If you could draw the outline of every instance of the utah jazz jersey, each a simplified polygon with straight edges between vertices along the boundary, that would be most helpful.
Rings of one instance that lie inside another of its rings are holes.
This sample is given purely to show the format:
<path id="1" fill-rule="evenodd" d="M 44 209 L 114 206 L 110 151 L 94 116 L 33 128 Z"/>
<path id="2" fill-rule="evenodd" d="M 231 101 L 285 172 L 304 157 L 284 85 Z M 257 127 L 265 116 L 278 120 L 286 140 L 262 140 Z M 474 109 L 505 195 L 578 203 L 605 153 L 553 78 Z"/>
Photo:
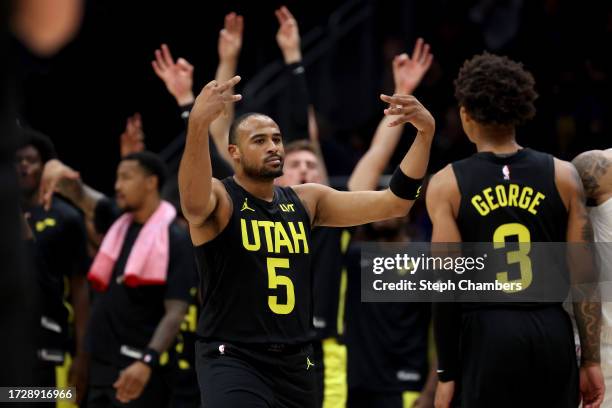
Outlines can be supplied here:
<path id="1" fill-rule="evenodd" d="M 555 255 L 544 255 L 541 246 L 533 247 L 532 242 L 565 242 L 568 214 L 556 187 L 555 181 L 554 158 L 550 155 L 529 149 L 523 149 L 511 155 L 496 155 L 491 152 L 480 152 L 466 159 L 453 163 L 453 168 L 461 195 L 461 201 L 457 219 L 457 223 L 463 242 L 492 243 L 496 253 L 505 252 L 504 264 L 486 273 L 496 273 L 496 280 L 515 284 L 520 283 L 520 289 L 508 294 L 516 293 L 516 303 L 520 297 L 531 300 L 521 306 L 529 306 L 532 302 L 555 301 L 565 296 L 569 277 L 563 258 Z"/>
<path id="2" fill-rule="evenodd" d="M 312 318 L 312 297 L 311 293 L 312 277 L 310 268 L 311 250 L 310 219 L 298 196 L 291 188 L 274 186 L 274 199 L 270 202 L 257 198 L 238 185 L 231 176 L 222 181 L 233 203 L 233 212 L 225 229 L 213 240 L 195 248 L 202 285 L 201 289 L 203 305 L 198 327 L 198 335 L 206 339 L 242 343 L 272 343 L 295 344 L 307 342 L 311 336 Z"/>
<path id="3" fill-rule="evenodd" d="M 452 164 L 461 195 L 461 201 L 457 221 L 463 242 L 494 242 L 510 236 L 518 236 L 518 242 L 566 242 L 567 212 L 555 184 L 554 158 L 550 155 L 529 149 L 522 149 L 514 154 L 506 156 L 496 155 L 490 152 L 480 152 L 468 158 Z"/>

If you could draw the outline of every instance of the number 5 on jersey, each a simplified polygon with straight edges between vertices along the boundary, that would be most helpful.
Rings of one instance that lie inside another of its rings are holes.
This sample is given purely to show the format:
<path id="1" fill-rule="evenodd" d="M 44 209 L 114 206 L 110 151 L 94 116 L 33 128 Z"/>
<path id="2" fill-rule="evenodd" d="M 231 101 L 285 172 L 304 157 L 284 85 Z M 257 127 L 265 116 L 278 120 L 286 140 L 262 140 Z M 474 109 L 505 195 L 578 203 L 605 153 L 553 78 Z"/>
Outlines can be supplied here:
<path id="1" fill-rule="evenodd" d="M 278 303 L 278 297 L 275 295 L 268 295 L 268 304 L 270 309 L 277 314 L 287 314 L 291 313 L 295 305 L 295 295 L 293 282 L 291 280 L 288 276 L 277 275 L 277 268 L 289 269 L 289 259 L 285 258 L 267 258 L 268 285 L 269 289 L 276 289 L 280 286 L 284 286 L 287 293 L 287 300 L 285 304 Z"/>

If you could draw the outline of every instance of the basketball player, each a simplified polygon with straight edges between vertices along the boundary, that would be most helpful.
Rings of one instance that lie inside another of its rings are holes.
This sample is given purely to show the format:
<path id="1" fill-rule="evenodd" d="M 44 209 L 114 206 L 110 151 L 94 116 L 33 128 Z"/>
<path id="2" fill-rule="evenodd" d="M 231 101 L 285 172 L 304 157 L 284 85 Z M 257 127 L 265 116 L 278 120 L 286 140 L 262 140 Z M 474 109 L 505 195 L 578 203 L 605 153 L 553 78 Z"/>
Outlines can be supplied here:
<path id="1" fill-rule="evenodd" d="M 588 204 L 592 205 L 589 209 L 589 214 L 593 229 L 595 242 L 599 242 L 598 247 L 603 275 L 602 276 L 602 290 L 604 303 L 602 305 L 602 328 L 601 339 L 602 345 L 601 349 L 602 369 L 607 390 L 612 389 L 612 305 L 610 301 L 610 276 L 612 256 L 612 194 L 612 148 L 604 151 L 596 150 L 585 152 L 576 157 L 572 162 L 578 171 L 583 183 Z M 602 407 L 607 408 L 612 407 L 612 392 L 606 392 Z"/>
<path id="2" fill-rule="evenodd" d="M 475 144 L 478 152 L 470 157 L 447 166 L 433 177 L 427 192 L 426 203 L 433 225 L 432 242 L 490 242 L 494 240 L 509 241 L 518 236 L 518 242 L 587 242 L 592 239 L 580 180 L 572 165 L 548 155 L 520 146 L 515 139 L 515 128 L 534 116 L 536 95 L 533 76 L 519 64 L 505 57 L 485 53 L 465 62 L 455 82 L 455 94 L 459 104 L 462 125 L 470 141 Z M 581 365 L 578 373 L 570 318 L 558 303 L 519 305 L 439 304 L 433 311 L 439 362 L 439 382 L 436 394 L 436 407 L 449 407 L 454 393 L 458 392 L 462 407 L 578 407 L 581 393 L 584 407 L 600 407 L 604 388 L 599 359 L 599 303 L 576 302 L 574 307 L 583 350 Z M 455 380 L 460 384 L 455 391 Z"/>
<path id="3" fill-rule="evenodd" d="M 417 137 L 395 173 L 388 189 L 384 191 L 340 192 L 321 184 L 309 183 L 292 187 L 274 187 L 274 179 L 282 174 L 284 154 L 280 130 L 272 118 L 259 114 L 242 115 L 232 125 L 228 149 L 234 163 L 235 176 L 220 181 L 212 178 L 208 142 L 208 126 L 223 110 L 225 104 L 239 100 L 240 96 L 227 93 L 241 78 L 235 77 L 224 83 L 213 81 L 206 85 L 196 100 L 190 118 L 186 145 L 179 171 L 179 182 L 183 212 L 190 225 L 190 231 L 202 280 L 203 306 L 198 331 L 201 338 L 196 347 L 197 370 L 204 407 L 315 407 L 312 349 L 307 343 L 312 320 L 310 257 L 310 226 L 348 226 L 406 215 L 411 207 L 427 165 L 435 123 L 428 111 L 413 96 L 381 95 L 381 99 L 394 106 L 385 113 L 402 115 L 396 121 L 411 122 L 418 130 Z"/>

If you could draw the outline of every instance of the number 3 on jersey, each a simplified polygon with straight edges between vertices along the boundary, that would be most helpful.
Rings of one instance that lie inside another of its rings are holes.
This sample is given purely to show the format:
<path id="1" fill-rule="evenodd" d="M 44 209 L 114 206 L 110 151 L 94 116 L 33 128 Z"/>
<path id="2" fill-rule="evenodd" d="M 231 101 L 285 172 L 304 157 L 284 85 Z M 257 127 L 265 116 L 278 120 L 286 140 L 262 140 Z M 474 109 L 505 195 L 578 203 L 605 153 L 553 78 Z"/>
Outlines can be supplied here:
<path id="1" fill-rule="evenodd" d="M 498 249 L 506 247 L 506 238 L 512 236 L 518 236 L 518 250 L 507 251 L 507 264 L 513 264 L 518 263 L 520 270 L 520 278 L 510 282 L 522 283 L 522 290 L 526 289 L 532 282 L 532 267 L 531 260 L 528 255 L 530 251 L 531 247 L 530 243 L 531 239 L 529 230 L 524 225 L 517 223 L 507 223 L 499 226 L 494 232 L 493 239 L 494 248 Z M 498 272 L 496 277 L 498 281 L 505 283 L 509 282 L 508 275 L 508 271 Z M 519 290 L 508 290 L 504 292 L 511 293 L 516 292 Z"/>
<path id="2" fill-rule="evenodd" d="M 288 276 L 277 275 L 277 268 L 289 269 L 289 259 L 285 258 L 267 258 L 268 285 L 269 289 L 276 289 L 280 286 L 284 286 L 286 288 L 287 296 L 287 300 L 285 304 L 279 304 L 277 295 L 268 295 L 268 305 L 273 312 L 277 314 L 287 314 L 291 313 L 295 305 L 295 295 L 293 282 L 291 280 Z"/>

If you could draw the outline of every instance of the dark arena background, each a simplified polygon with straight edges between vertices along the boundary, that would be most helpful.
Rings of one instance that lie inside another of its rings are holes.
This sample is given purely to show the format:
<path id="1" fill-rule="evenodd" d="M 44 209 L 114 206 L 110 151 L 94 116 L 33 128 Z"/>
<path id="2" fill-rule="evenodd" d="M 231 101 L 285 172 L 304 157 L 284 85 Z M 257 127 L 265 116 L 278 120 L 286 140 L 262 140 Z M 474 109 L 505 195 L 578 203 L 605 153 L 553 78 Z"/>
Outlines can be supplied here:
<path id="1" fill-rule="evenodd" d="M 612 408 L 612 289 L 612 269 L 612 0 L 324 0 L 250 1 L 218 0 L 0 0 L 0 367 L 0 406 L 20 399 L 60 408 L 135 407 L 172 408 L 225 408 L 260 406 L 271 408 Z M 477 269 L 483 282 L 473 284 L 466 265 L 422 267 L 426 259 L 455 261 L 460 251 L 493 267 Z M 474 303 L 452 291 L 436 298 L 441 272 L 470 283 Z M 43 388 L 74 392 L 72 401 L 36 400 Z M 423 297 L 410 296 L 417 282 L 428 289 Z M 533 294 L 538 287 L 556 295 L 547 299 Z M 500 296 L 479 297 L 486 290 Z"/>
<path id="2" fill-rule="evenodd" d="M 518 131 L 519 141 L 569 160 L 581 151 L 605 147 L 610 136 L 611 118 L 609 99 L 611 87 L 609 50 L 612 46 L 612 18 L 609 1 L 544 1 L 400 1 L 248 2 L 87 0 L 83 24 L 76 38 L 50 60 L 38 60 L 24 55 L 27 64 L 24 120 L 52 137 L 58 151 L 67 163 L 82 171 L 84 178 L 110 194 L 118 155 L 118 140 L 128 116 L 140 111 L 149 150 L 161 152 L 183 129 L 176 104 L 150 66 L 156 48 L 167 42 L 175 58 L 183 57 L 195 66 L 194 93 L 213 77 L 217 66 L 217 38 L 225 14 L 233 10 L 244 16 L 244 39 L 237 72 L 243 78 L 238 90 L 276 80 L 266 69 L 283 62 L 274 38 L 278 26 L 273 11 L 285 3 L 298 21 L 311 101 L 321 118 L 322 146 L 331 175 L 348 175 L 367 147 L 384 108 L 377 95 L 392 91 L 390 61 L 394 55 L 411 50 L 418 35 L 430 44 L 435 62 L 416 93 L 437 119 L 437 131 L 430 171 L 474 151 L 462 132 L 451 84 L 464 60 L 485 49 L 520 61 L 535 75 L 538 97 L 536 119 Z M 402 152 L 409 141 L 396 150 Z"/>

